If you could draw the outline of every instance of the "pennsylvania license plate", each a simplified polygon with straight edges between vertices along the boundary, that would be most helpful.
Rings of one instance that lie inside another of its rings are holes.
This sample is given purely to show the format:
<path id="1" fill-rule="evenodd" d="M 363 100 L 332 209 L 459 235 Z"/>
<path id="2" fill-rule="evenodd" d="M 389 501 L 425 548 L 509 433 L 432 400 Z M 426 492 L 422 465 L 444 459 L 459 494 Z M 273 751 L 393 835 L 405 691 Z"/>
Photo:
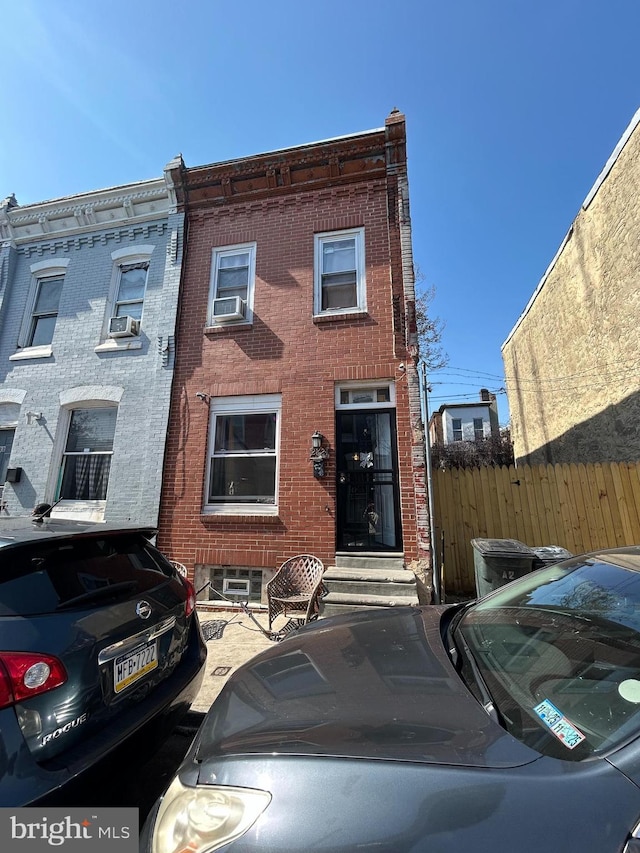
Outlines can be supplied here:
<path id="1" fill-rule="evenodd" d="M 155 641 L 138 647 L 132 651 L 115 658 L 114 663 L 114 687 L 115 693 L 121 692 L 158 666 L 158 659 L 157 644 Z"/>

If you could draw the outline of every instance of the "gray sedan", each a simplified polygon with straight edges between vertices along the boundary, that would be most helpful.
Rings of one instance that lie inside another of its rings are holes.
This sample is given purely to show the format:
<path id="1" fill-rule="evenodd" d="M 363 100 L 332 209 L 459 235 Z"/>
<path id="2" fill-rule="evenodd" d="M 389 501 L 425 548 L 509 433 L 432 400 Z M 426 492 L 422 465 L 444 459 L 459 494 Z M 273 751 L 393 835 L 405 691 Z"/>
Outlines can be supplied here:
<path id="1" fill-rule="evenodd" d="M 141 850 L 156 853 L 206 853 L 223 848 L 234 853 L 284 853 L 296 851 L 401 853 L 408 851 L 519 853 L 637 853 L 640 816 L 640 547 L 585 555 L 536 571 L 472 604 L 370 610 L 316 622 L 251 660 L 235 673 L 213 705 L 174 780 L 150 814 L 141 837 Z"/>

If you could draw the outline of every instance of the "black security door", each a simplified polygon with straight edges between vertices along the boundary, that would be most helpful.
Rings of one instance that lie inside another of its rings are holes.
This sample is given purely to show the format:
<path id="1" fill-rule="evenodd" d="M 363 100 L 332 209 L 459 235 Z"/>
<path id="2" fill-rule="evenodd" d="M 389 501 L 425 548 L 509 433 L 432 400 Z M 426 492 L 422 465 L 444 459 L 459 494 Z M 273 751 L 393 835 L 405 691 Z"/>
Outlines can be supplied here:
<path id="1" fill-rule="evenodd" d="M 376 410 L 337 412 L 337 550 L 342 551 L 400 551 L 402 547 L 399 507 L 395 410 Z"/>

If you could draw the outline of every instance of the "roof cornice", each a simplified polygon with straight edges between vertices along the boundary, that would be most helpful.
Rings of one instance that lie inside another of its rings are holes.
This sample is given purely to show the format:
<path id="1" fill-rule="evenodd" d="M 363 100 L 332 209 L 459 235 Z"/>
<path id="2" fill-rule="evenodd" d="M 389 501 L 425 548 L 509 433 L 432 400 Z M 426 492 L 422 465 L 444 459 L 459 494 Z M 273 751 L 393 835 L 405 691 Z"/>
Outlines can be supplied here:
<path id="1" fill-rule="evenodd" d="M 41 202 L 23 206 L 18 205 L 12 197 L 0 203 L 0 242 L 18 245 L 39 240 L 71 236 L 98 229 L 125 226 L 164 217 L 175 208 L 175 200 L 172 205 L 170 188 L 164 178 L 159 178 Z"/>
<path id="2" fill-rule="evenodd" d="M 193 210 L 239 202 L 245 202 L 305 191 L 347 185 L 377 178 L 384 179 L 388 169 L 406 164 L 405 123 L 404 115 L 394 110 L 383 128 L 203 166 L 186 167 L 180 158 L 167 165 L 165 172 L 167 182 L 175 191 L 178 208 Z"/>

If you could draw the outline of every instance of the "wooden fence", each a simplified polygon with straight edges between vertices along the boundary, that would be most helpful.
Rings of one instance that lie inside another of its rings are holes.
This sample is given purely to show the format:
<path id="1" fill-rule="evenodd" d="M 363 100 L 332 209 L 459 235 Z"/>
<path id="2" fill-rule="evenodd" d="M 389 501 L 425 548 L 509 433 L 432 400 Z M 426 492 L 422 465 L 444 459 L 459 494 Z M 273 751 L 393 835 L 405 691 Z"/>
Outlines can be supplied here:
<path id="1" fill-rule="evenodd" d="M 475 590 L 472 538 L 517 539 L 532 547 L 557 545 L 577 554 L 600 548 L 640 543 L 640 463 L 631 463 L 574 464 L 506 467 L 437 471 L 433 472 L 435 547 L 446 593 L 467 594 Z"/>

